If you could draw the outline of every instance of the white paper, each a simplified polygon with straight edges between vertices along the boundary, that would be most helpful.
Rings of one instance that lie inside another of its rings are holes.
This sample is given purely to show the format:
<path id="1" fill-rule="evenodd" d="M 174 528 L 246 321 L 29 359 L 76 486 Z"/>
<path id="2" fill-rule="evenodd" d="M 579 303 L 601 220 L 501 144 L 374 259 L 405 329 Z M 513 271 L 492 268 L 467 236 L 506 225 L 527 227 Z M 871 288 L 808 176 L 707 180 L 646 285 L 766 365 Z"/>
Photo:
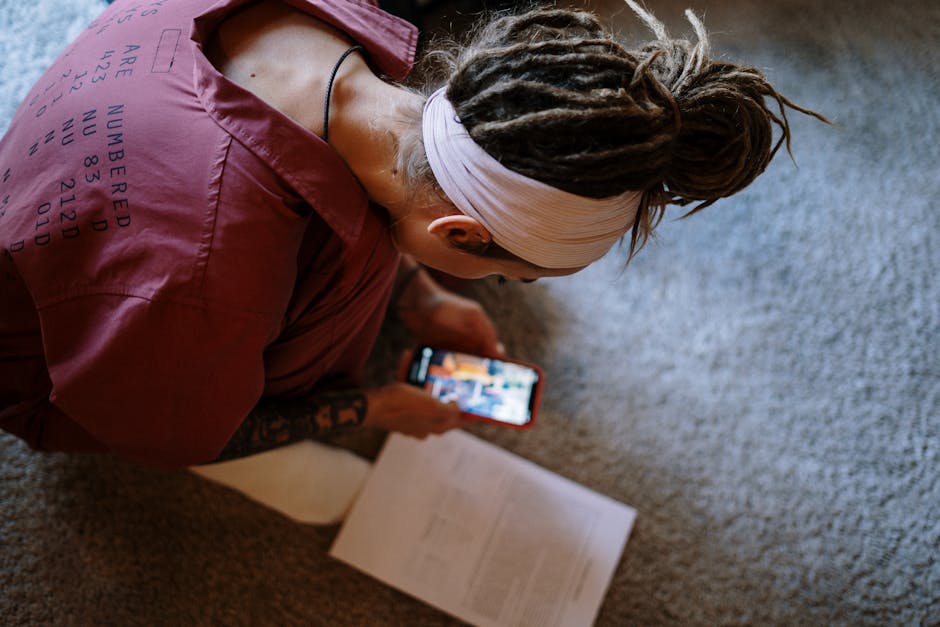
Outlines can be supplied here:
<path id="1" fill-rule="evenodd" d="M 421 441 L 394 434 L 389 437 L 331 550 L 331 555 L 396 588 L 465 621 L 480 626 L 585 626 L 593 623 L 636 517 L 636 510 L 590 490 L 464 432 L 457 430 Z"/>

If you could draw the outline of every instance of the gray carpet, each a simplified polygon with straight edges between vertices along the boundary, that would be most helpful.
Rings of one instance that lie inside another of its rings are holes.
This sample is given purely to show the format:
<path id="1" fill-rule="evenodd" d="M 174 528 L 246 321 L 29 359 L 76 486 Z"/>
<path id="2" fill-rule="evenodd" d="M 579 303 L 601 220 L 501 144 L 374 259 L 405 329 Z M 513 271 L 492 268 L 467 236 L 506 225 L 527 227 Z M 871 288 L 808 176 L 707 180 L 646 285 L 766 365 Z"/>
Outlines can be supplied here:
<path id="1" fill-rule="evenodd" d="M 687 3 L 704 12 L 718 52 L 762 66 L 785 94 L 834 118 L 835 128 L 793 116 L 795 166 L 784 154 L 750 189 L 688 220 L 664 222 L 658 237 L 625 272 L 618 253 L 577 276 L 525 286 L 484 283 L 472 289 L 494 313 L 512 355 L 544 364 L 549 382 L 539 426 L 525 435 L 483 426 L 474 433 L 640 510 L 639 518 L 598 619 L 598 625 L 940 625 L 940 247 L 940 213 L 940 133 L 940 5 L 934 0 L 871 2 L 648 0 L 669 25 L 684 32 L 680 11 Z M 325 556 L 337 528 L 302 527 L 184 472 L 140 469 L 108 458 L 33 454 L 12 437 L 0 434 L 0 624 L 62 624 L 171 625 L 447 625 L 455 621 Z M 103 4 L 92 0 L 0 0 L 0 123 L 4 124 L 43 66 Z M 405 339 L 394 323 L 376 353 L 372 377 L 379 380 Z M 377 452 L 382 437 L 365 433 L 342 442 L 369 456 Z M 627 33 L 635 29 L 616 0 L 603 1 Z"/>

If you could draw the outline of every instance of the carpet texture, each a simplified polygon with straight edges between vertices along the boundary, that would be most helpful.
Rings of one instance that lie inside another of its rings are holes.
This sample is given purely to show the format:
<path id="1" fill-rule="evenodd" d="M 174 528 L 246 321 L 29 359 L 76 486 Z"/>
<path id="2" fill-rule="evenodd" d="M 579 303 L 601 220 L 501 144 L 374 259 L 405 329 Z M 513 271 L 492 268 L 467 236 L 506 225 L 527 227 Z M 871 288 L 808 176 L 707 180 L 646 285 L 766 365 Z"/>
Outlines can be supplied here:
<path id="1" fill-rule="evenodd" d="M 798 0 L 648 0 L 674 32 L 690 33 L 680 14 L 687 4 L 704 14 L 717 54 L 761 66 L 784 94 L 833 118 L 835 127 L 792 115 L 794 164 L 783 153 L 751 188 L 686 221 L 665 220 L 655 241 L 624 271 L 621 250 L 577 276 L 524 285 L 477 284 L 471 290 L 493 312 L 511 355 L 543 364 L 548 379 L 540 422 L 529 434 L 481 425 L 473 433 L 640 510 L 637 523 L 598 618 L 597 625 L 940 625 L 940 214 L 934 205 L 940 196 L 940 5 L 933 0 L 833 2 Z M 337 527 L 304 527 L 185 472 L 153 471 L 106 458 L 33 454 L 13 437 L 0 433 L 0 625 L 450 625 L 456 621 L 326 557 Z M 0 0 L 0 125 L 4 126 L 45 65 L 105 4 L 91 0 Z M 373 360 L 371 378 L 381 382 L 406 338 L 393 321 Z M 618 1 L 596 5 L 630 37 L 640 32 Z M 382 435 L 363 432 L 340 441 L 367 457 L 377 454 Z"/>

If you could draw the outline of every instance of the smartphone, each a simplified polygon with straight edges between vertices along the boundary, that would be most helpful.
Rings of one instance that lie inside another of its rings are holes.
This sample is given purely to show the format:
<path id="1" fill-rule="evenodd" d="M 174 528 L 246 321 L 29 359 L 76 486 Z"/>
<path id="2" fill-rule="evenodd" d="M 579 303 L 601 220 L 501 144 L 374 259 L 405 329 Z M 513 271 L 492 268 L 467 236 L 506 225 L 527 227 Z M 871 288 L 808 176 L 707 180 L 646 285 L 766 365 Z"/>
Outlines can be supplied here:
<path id="1" fill-rule="evenodd" d="M 471 417 L 520 429 L 530 428 L 535 420 L 539 402 L 543 377 L 541 370 L 533 365 L 515 361 L 491 358 L 425 346 L 415 349 L 407 370 L 407 382 L 429 391 L 434 397 L 446 402 L 456 401 L 465 414 Z"/>

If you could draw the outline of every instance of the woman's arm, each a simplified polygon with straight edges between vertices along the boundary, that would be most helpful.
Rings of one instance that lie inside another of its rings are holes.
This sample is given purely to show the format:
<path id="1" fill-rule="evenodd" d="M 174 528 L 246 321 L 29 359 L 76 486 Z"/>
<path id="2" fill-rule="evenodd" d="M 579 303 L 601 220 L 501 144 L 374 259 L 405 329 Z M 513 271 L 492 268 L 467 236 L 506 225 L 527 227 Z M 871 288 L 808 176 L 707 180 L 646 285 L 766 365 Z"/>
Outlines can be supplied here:
<path id="1" fill-rule="evenodd" d="M 262 399 L 246 418 L 215 461 L 223 461 L 263 452 L 305 439 L 310 439 L 343 429 L 360 425 L 365 419 L 368 404 L 365 392 L 360 389 L 324 393 L 308 398 L 274 399 Z"/>
<path id="2" fill-rule="evenodd" d="M 427 271 L 408 256 L 402 256 L 391 304 L 399 318 L 419 343 L 443 347 L 491 356 L 501 356 L 504 350 L 492 321 L 478 302 L 453 293 L 437 284 Z"/>
<path id="3" fill-rule="evenodd" d="M 400 432 L 413 437 L 423 438 L 430 434 L 439 434 L 453 428 L 464 427 L 470 422 L 455 404 L 442 403 L 420 388 L 403 383 L 394 383 L 369 390 L 349 390 L 323 393 L 309 398 L 279 399 L 264 399 L 252 410 L 213 463 L 243 457 L 360 425 Z"/>

